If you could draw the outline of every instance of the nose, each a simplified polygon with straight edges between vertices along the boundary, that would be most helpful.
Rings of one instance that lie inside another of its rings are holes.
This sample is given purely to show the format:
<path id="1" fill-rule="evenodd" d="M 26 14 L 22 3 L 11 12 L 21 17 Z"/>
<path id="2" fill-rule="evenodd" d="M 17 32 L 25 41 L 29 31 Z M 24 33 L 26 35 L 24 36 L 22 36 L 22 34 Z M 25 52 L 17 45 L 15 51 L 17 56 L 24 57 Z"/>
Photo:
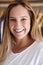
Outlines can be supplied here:
<path id="1" fill-rule="evenodd" d="M 20 20 L 17 20 L 16 25 L 17 28 L 20 28 L 22 24 Z"/>

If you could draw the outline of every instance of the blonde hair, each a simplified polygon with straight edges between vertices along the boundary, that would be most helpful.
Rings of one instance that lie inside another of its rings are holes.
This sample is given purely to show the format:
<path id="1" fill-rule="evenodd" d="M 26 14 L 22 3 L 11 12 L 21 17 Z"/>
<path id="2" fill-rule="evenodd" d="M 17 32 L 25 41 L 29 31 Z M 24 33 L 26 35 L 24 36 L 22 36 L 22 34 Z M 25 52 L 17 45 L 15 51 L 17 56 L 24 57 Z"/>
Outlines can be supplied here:
<path id="1" fill-rule="evenodd" d="M 36 20 L 35 24 L 32 29 L 31 34 L 32 38 L 33 38 L 38 41 L 42 41 L 43 43 L 43 14 L 39 11 L 41 10 L 36 10 Z"/>
<path id="2" fill-rule="evenodd" d="M 4 21 L 3 34 L 2 42 L 0 46 L 0 63 L 5 59 L 10 51 L 11 51 L 13 39 L 11 38 L 13 38 L 10 32 L 9 27 L 8 20 L 9 22 L 9 14 L 11 9 L 15 6 L 19 5 L 19 4 L 26 8 L 28 11 L 30 15 L 31 21 L 31 28 L 30 33 L 32 38 L 36 40 L 37 38 L 39 41 L 39 36 L 40 35 L 36 36 L 37 32 L 38 29 L 36 27 L 36 19 L 35 14 L 28 1 L 22 0 L 20 1 L 15 1 L 10 4 L 7 9 L 5 13 L 5 15 L 4 19 L 5 17 Z M 40 32 L 41 31 L 38 32 L 39 34 Z M 41 40 L 40 39 L 40 41 L 41 41 Z"/>

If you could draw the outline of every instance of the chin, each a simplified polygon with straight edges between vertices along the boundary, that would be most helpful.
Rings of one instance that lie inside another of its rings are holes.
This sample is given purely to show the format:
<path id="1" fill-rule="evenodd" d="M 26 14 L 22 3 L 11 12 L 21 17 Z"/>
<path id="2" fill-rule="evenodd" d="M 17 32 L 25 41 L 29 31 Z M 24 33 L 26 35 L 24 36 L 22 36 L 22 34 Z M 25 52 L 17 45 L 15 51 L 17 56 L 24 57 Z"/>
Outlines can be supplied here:
<path id="1" fill-rule="evenodd" d="M 26 36 L 17 36 L 16 39 L 20 40 L 24 38 Z"/>

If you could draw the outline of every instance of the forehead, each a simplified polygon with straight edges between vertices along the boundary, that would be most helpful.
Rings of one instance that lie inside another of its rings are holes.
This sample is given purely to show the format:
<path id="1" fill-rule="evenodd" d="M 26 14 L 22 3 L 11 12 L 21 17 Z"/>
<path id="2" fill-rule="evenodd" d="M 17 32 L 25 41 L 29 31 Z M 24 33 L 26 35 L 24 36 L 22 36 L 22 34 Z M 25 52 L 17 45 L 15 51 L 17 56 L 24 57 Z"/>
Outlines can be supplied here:
<path id="1" fill-rule="evenodd" d="M 28 15 L 28 10 L 24 7 L 22 5 L 18 5 L 14 7 L 13 7 L 10 12 L 10 16 L 15 15 L 15 16 L 18 15 Z"/>

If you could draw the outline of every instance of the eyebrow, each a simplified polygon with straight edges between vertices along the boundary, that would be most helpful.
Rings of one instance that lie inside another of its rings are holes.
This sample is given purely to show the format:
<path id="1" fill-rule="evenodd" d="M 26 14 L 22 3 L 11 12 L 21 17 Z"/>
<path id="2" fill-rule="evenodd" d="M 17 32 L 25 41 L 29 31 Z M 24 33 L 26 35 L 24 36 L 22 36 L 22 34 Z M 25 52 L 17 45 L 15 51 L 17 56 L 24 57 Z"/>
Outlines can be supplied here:
<path id="1" fill-rule="evenodd" d="M 9 19 L 12 18 L 10 19 L 14 18 L 15 20 L 15 17 L 9 17 Z"/>
<path id="2" fill-rule="evenodd" d="M 28 18 L 28 16 L 22 16 L 19 18 Z M 12 20 L 12 18 L 16 19 L 17 18 L 10 16 L 12 17 L 8 17 L 11 18 Z"/>

